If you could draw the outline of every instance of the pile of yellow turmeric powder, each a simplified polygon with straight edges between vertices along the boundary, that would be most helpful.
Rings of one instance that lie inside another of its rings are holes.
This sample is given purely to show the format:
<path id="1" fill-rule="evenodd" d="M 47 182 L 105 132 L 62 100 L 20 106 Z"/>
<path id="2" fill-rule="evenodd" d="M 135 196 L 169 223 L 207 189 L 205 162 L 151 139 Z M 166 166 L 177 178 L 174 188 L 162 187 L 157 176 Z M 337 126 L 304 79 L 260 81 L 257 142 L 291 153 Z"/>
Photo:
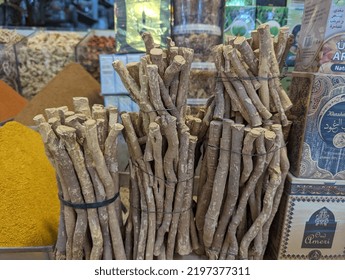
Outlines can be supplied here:
<path id="1" fill-rule="evenodd" d="M 55 172 L 48 159 L 44 150 L 44 146 L 39 133 L 30 128 L 13 121 L 7 123 L 2 127 L 0 127 L 0 247 L 14 247 L 41 246 L 54 245 L 57 237 L 59 218 L 59 202 L 57 192 L 57 184 Z"/>

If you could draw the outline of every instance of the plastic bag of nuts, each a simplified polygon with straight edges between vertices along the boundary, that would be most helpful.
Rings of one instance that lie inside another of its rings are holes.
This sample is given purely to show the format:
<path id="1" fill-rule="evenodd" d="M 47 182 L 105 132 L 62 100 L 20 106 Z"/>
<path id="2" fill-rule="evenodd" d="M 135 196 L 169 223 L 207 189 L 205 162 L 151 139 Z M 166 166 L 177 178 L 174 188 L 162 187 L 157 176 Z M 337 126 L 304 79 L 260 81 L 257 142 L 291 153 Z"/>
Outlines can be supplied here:
<path id="1" fill-rule="evenodd" d="M 53 78 L 68 64 L 75 61 L 75 47 L 86 34 L 86 32 L 46 31 L 41 30 L 25 38 L 17 44 L 15 46 L 18 67 L 21 87 L 23 96 L 30 100 L 34 96 Z"/>
<path id="2" fill-rule="evenodd" d="M 99 54 L 112 54 L 116 52 L 116 46 L 115 35 L 114 31 L 108 30 L 92 30 L 79 42 L 76 48 L 76 56 L 77 62 L 81 64 L 96 80 L 100 81 L 100 73 Z"/>

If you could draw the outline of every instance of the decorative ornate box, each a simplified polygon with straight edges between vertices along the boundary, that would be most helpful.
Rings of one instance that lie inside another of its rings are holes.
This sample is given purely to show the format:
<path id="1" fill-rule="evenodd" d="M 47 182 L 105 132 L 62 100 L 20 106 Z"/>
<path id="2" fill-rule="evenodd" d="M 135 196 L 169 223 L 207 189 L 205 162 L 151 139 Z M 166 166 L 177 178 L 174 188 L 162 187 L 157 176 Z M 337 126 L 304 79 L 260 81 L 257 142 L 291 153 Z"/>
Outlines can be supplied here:
<path id="1" fill-rule="evenodd" d="M 272 258 L 277 259 L 293 259 L 297 260 L 310 259 L 345 259 L 345 181 L 341 180 L 331 180 L 303 179 L 297 178 L 289 174 L 287 179 L 285 192 L 283 195 L 279 211 L 272 225 L 270 234 L 269 251 Z"/>
<path id="2" fill-rule="evenodd" d="M 291 165 L 290 171 L 295 176 L 304 178 L 345 180 L 345 80 L 345 76 L 316 73 L 309 73 L 293 72 L 293 76 L 290 89 L 290 97 L 294 105 L 289 112 L 289 118 L 293 123 L 289 134 L 288 143 L 288 154 Z"/>

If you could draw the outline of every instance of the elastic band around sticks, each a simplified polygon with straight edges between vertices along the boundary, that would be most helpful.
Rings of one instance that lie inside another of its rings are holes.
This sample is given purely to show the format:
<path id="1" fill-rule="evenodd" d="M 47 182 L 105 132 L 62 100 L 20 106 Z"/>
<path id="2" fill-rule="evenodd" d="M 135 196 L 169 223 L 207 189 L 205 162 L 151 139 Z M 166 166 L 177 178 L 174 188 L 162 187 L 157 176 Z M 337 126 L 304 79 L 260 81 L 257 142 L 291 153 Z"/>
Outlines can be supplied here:
<path id="1" fill-rule="evenodd" d="M 207 144 L 207 147 L 209 147 L 220 150 L 220 151 L 224 151 L 237 154 L 243 155 L 256 157 L 259 156 L 263 156 L 272 153 L 274 153 L 279 150 L 283 148 L 287 147 L 287 141 L 286 144 L 282 146 L 280 146 L 273 150 L 269 151 L 265 153 L 258 153 L 248 154 L 235 151 L 227 149 L 225 149 L 209 144 Z"/>
<path id="2" fill-rule="evenodd" d="M 141 171 L 146 174 L 153 177 L 153 178 L 163 181 L 167 184 L 176 184 L 189 181 L 190 180 L 194 179 L 194 176 L 191 177 L 183 180 L 173 181 L 169 181 L 163 178 L 158 177 L 151 173 L 147 172 L 147 171 L 142 169 L 135 163 L 131 164 Z"/>
<path id="3" fill-rule="evenodd" d="M 59 195 L 59 199 L 63 204 L 72 208 L 79 209 L 90 209 L 103 207 L 108 205 L 112 203 L 119 197 L 119 193 L 116 193 L 114 197 L 107 200 L 105 200 L 101 202 L 87 203 L 72 203 L 63 199 L 61 195 L 60 193 Z"/>

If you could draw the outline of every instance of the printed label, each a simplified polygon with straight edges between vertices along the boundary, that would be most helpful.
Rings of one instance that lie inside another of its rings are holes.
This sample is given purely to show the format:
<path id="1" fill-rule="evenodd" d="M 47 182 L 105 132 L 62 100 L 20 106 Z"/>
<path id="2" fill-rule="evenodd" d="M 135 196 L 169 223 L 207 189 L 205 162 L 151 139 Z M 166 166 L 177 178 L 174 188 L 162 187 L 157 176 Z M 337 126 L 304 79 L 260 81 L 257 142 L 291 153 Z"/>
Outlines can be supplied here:
<path id="1" fill-rule="evenodd" d="M 335 148 L 340 149 L 345 148 L 345 87 L 341 87 L 336 89 L 337 90 L 344 93 L 334 97 L 326 103 L 323 107 L 320 112 L 319 123 L 318 127 L 319 133 L 323 141 L 328 145 Z"/>
<path id="2" fill-rule="evenodd" d="M 334 215 L 328 208 L 324 207 L 313 213 L 309 220 L 306 223 L 302 243 L 302 248 L 332 248 L 333 241 L 334 235 L 336 228 L 336 223 Z"/>
<path id="3" fill-rule="evenodd" d="M 193 33 L 198 33 L 196 34 L 204 33 L 208 33 L 206 34 L 221 36 L 221 31 L 220 27 L 215 25 L 201 24 L 187 24 L 183 25 L 179 25 L 174 27 L 173 32 L 174 30 L 174 35 L 181 35 Z"/>

